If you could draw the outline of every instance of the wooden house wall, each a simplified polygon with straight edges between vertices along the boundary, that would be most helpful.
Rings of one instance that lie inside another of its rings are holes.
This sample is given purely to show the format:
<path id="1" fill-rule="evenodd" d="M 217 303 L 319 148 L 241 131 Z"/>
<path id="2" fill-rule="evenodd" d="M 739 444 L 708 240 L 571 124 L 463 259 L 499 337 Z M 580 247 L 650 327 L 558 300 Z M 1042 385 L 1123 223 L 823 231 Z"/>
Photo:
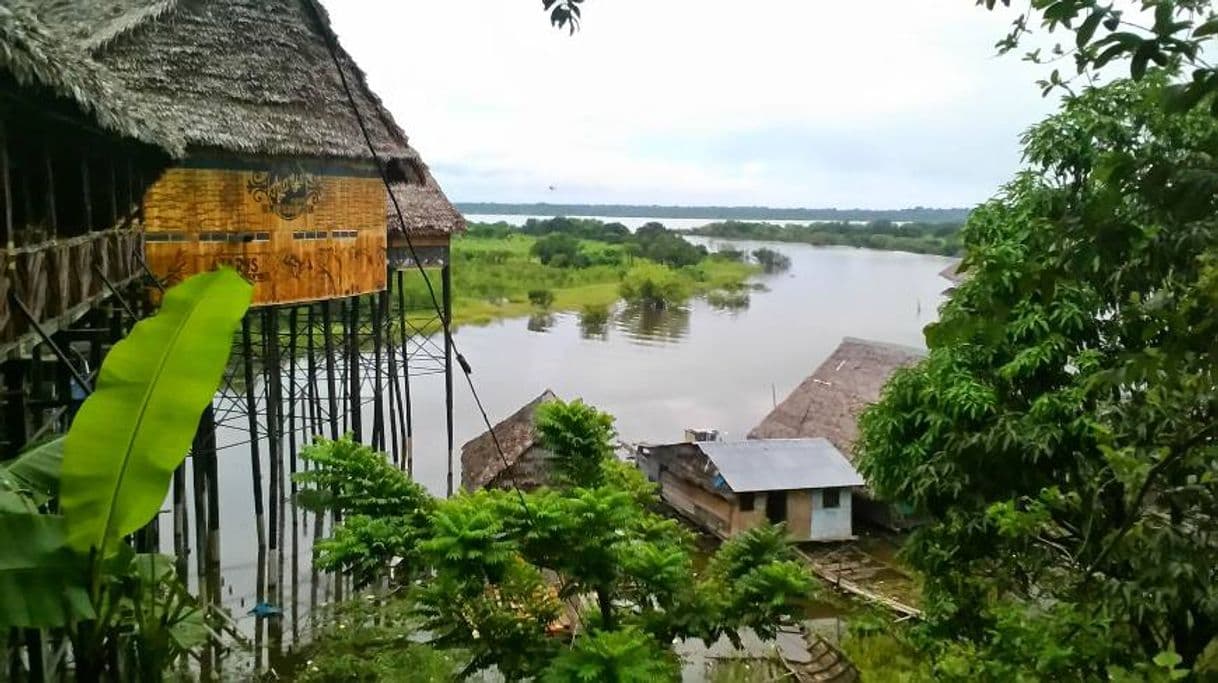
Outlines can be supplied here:
<path id="1" fill-rule="evenodd" d="M 508 468 L 495 477 L 487 487 L 507 490 L 516 487 L 527 491 L 552 484 L 553 454 L 546 449 L 536 446 L 532 446 L 524 453 Z"/>
<path id="2" fill-rule="evenodd" d="M 661 498 L 667 503 L 718 535 L 728 538 L 734 531 L 732 527 L 733 504 L 724 498 L 713 494 L 668 470 L 662 470 L 660 476 Z"/>
<path id="3" fill-rule="evenodd" d="M 232 265 L 254 284 L 254 304 L 276 304 L 336 298 L 379 291 L 386 285 L 386 192 L 380 179 L 373 175 L 323 169 L 315 165 L 277 166 L 271 164 L 238 168 L 179 167 L 169 169 L 145 194 L 143 208 L 147 235 L 146 254 L 150 268 L 169 284 L 221 265 Z"/>

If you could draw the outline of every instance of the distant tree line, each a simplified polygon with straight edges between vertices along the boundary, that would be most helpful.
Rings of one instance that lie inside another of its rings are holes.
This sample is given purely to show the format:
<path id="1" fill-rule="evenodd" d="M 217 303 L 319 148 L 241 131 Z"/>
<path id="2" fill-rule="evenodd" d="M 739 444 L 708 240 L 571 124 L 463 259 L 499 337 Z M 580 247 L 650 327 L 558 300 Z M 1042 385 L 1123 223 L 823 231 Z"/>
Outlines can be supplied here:
<path id="1" fill-rule="evenodd" d="M 874 221 L 864 224 L 844 222 L 830 222 L 808 225 L 792 224 L 782 225 L 758 222 L 724 221 L 708 224 L 690 231 L 692 234 L 730 239 L 746 239 L 805 243 L 815 245 L 837 245 L 928 254 L 959 255 L 962 251 L 960 234 L 961 224 L 924 222 L 896 223 L 889 221 Z"/>
<path id="2" fill-rule="evenodd" d="M 516 228 L 505 223 L 485 224 L 471 224 L 468 235 L 477 238 L 502 238 L 514 234 L 522 234 L 537 238 L 531 252 L 545 265 L 580 268 L 595 265 L 614 265 L 626 258 L 638 257 L 676 268 L 698 264 L 708 257 L 708 250 L 704 246 L 692 244 L 678 233 L 657 222 L 649 222 L 632 233 L 625 225 L 615 222 L 607 223 L 594 219 L 578 219 L 558 217 L 550 219 L 529 219 L 522 227 Z M 602 242 L 612 245 L 621 245 L 622 249 L 592 249 L 580 240 Z"/>
<path id="3" fill-rule="evenodd" d="M 935 208 L 919 207 L 891 210 L 812 208 L 779 208 L 748 206 L 683 206 L 595 204 L 503 203 L 462 202 L 456 204 L 459 210 L 467 214 L 533 215 L 564 216 L 610 216 L 644 218 L 685 218 L 715 220 L 809 220 L 838 221 L 902 221 L 936 223 L 962 223 L 970 213 L 968 208 Z"/>

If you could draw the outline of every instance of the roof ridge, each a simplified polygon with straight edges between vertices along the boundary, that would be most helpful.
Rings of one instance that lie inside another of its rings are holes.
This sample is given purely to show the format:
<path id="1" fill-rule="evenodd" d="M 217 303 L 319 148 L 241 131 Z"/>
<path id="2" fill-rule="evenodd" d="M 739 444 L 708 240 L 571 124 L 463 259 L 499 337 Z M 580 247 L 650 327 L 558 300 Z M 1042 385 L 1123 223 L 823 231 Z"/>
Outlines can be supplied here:
<path id="1" fill-rule="evenodd" d="M 103 49 L 118 38 L 148 22 L 157 20 L 169 12 L 178 9 L 179 0 L 154 0 L 156 1 L 139 9 L 116 17 L 110 24 L 98 30 L 82 42 L 82 46 L 91 52 L 97 50 Z"/>

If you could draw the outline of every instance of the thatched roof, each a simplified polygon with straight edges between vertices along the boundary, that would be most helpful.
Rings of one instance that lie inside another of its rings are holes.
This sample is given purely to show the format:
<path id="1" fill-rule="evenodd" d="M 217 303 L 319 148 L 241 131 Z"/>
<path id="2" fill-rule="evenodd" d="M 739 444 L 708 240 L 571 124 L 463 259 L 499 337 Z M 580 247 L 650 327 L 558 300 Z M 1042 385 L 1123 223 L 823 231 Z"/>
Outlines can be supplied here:
<path id="1" fill-rule="evenodd" d="M 536 443 L 534 420 L 537 408 L 544 403 L 558 399 L 551 390 L 547 389 L 539 396 L 496 425 L 493 430 L 504 453 L 501 459 L 490 431 L 485 432 L 463 445 L 461 458 L 462 466 L 462 487 L 468 490 L 477 490 L 491 483 L 508 468 L 514 466 Z"/>
<path id="2" fill-rule="evenodd" d="M 939 276 L 944 278 L 955 284 L 960 282 L 965 278 L 965 274 L 960 271 L 962 260 L 957 259 L 948 266 L 939 272 Z"/>
<path id="3" fill-rule="evenodd" d="M 182 132 L 192 147 L 242 153 L 368 159 L 370 155 L 329 52 L 324 34 L 302 0 L 15 0 L 32 4 L 51 30 L 90 49 L 94 58 L 118 76 L 163 122 Z M 418 159 L 403 133 L 367 85 L 363 73 L 340 46 L 339 59 L 379 156 L 385 160 Z"/>
<path id="4" fill-rule="evenodd" d="M 395 183 L 391 185 L 408 229 L 411 235 L 445 235 L 466 231 L 466 221 L 463 215 L 451 204 L 442 190 L 429 171 L 424 168 L 422 172 L 422 183 Z M 388 201 L 388 228 L 391 234 L 402 232 L 403 226 L 392 201 Z"/>
<path id="5" fill-rule="evenodd" d="M 316 3 L 324 27 L 319 26 L 303 0 L 14 0 L 31 4 L 56 32 L 89 49 L 96 59 L 118 75 L 164 123 L 180 131 L 193 150 L 218 150 L 233 153 L 371 160 L 366 142 L 327 47 L 328 14 Z M 410 234 L 447 234 L 464 229 L 464 218 L 452 206 L 400 128 L 367 83 L 364 74 L 340 45 L 338 58 L 378 157 L 387 164 Z M 401 222 L 389 204 L 389 230 L 401 231 Z"/>
<path id="6" fill-rule="evenodd" d="M 171 128 L 164 125 L 129 92 L 117 76 L 91 58 L 72 41 L 57 34 L 46 26 L 29 7 L 17 4 L 1 4 L 0 9 L 0 73 L 7 72 L 19 86 L 45 89 L 55 96 L 70 100 L 95 124 L 106 131 L 155 145 L 171 155 L 180 156 L 184 151 L 184 138 Z"/>
<path id="7" fill-rule="evenodd" d="M 911 347 L 847 337 L 832 354 L 758 425 L 747 436 L 752 439 L 776 439 L 825 437 L 849 458 L 853 456 L 853 445 L 858 435 L 857 418 L 862 409 L 878 400 L 883 385 L 897 369 L 913 364 L 925 356 L 925 352 Z"/>

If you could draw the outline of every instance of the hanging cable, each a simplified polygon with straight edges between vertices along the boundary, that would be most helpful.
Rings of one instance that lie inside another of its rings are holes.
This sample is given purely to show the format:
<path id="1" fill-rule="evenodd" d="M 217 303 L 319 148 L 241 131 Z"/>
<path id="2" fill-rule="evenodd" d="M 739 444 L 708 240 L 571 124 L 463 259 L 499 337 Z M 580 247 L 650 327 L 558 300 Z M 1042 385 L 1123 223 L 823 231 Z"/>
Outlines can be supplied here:
<path id="1" fill-rule="evenodd" d="M 423 279 L 434 309 L 441 321 L 443 331 L 463 372 L 472 395 L 490 435 L 504 470 L 524 509 L 527 523 L 532 524 L 532 515 L 523 492 L 517 483 L 500 442 L 472 379 L 472 369 L 466 358 L 459 352 L 451 333 L 451 322 L 439 303 L 434 287 L 413 243 L 403 213 L 386 172 L 387 165 L 382 162 L 349 84 L 338 53 L 337 39 L 315 0 L 302 0 L 323 38 L 341 84 L 378 173 L 397 216 L 412 260 Z"/>

